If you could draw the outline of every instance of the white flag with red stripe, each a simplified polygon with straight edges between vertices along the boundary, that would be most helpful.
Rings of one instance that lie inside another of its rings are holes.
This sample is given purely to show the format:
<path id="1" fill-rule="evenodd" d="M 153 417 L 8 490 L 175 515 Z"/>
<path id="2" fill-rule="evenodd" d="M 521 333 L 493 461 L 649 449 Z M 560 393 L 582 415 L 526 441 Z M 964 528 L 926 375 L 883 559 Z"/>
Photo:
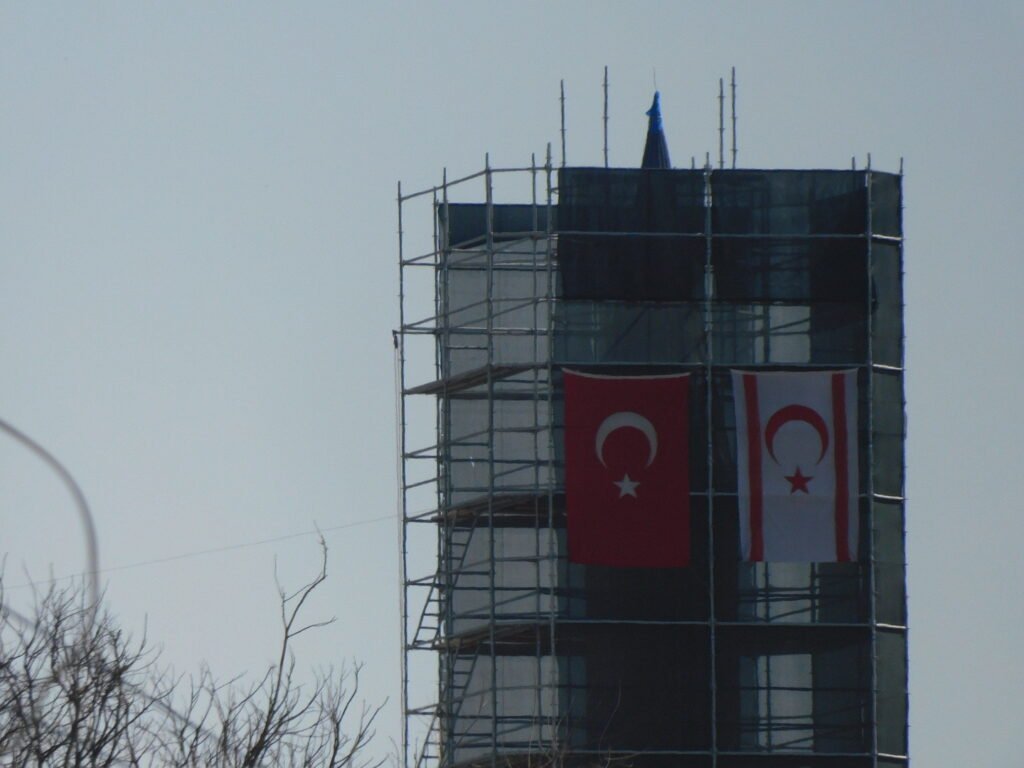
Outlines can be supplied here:
<path id="1" fill-rule="evenodd" d="M 760 373 L 733 370 L 737 433 L 738 485 L 741 550 L 744 561 L 843 562 L 857 560 L 858 532 L 858 472 L 856 371 L 840 371 Z"/>

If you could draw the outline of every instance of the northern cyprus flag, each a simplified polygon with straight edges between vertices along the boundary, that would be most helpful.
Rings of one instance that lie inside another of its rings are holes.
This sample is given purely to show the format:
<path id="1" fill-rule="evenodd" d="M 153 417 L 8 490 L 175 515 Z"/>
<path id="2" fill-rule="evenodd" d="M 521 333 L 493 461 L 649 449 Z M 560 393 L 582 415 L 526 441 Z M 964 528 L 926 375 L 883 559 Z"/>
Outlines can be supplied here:
<path id="1" fill-rule="evenodd" d="M 741 555 L 746 561 L 845 562 L 856 560 L 858 543 L 858 468 L 856 371 L 761 372 L 732 371 L 736 411 Z"/>

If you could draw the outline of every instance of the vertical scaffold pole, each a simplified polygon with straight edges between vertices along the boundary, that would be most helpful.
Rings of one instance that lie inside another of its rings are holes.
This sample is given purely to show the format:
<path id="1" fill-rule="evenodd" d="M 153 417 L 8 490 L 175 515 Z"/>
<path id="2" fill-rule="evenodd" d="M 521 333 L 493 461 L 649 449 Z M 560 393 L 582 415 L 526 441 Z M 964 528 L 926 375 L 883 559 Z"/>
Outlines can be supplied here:
<path id="1" fill-rule="evenodd" d="M 866 219 L 865 223 L 867 299 L 866 303 L 867 355 L 867 442 L 867 516 L 868 578 L 869 604 L 871 677 L 870 714 L 872 768 L 878 768 L 878 635 L 876 605 L 877 598 L 874 535 L 875 528 L 874 501 L 874 434 L 875 428 L 874 397 L 874 359 L 872 302 L 873 236 L 871 156 L 869 152 L 864 176 L 866 207 Z"/>
<path id="2" fill-rule="evenodd" d="M 733 66 L 731 69 L 731 115 L 732 137 L 732 169 L 735 169 L 737 164 L 737 127 L 736 104 L 737 83 L 736 82 L 736 70 Z"/>
<path id="3" fill-rule="evenodd" d="M 438 591 L 438 636 L 447 638 L 454 624 L 454 596 L 457 576 L 454 572 L 453 559 L 454 528 L 451 517 L 447 513 L 447 503 L 452 497 L 450 482 L 451 453 L 450 404 L 448 386 L 451 353 L 450 238 L 447 167 L 442 169 L 441 202 L 442 217 L 438 217 L 438 203 L 435 189 L 433 214 L 435 259 L 439 275 L 435 277 L 435 316 L 440 324 L 440 343 L 435 345 L 435 361 L 436 379 L 444 382 L 435 409 L 435 432 L 438 448 L 436 504 L 440 517 L 436 539 L 438 572 L 435 578 Z M 455 659 L 446 645 L 446 650 L 437 656 L 438 702 L 446 713 L 454 712 L 457 689 L 455 685 Z M 439 721 L 437 741 L 440 759 L 444 754 L 454 755 L 455 738 L 452 726 L 448 726 L 448 743 L 442 746 L 443 733 Z M 442 765 L 448 764 L 448 760 L 441 760 Z"/>
<path id="4" fill-rule="evenodd" d="M 495 471 L 495 408 L 493 371 L 494 349 L 494 223 L 493 178 L 488 153 L 485 157 L 486 243 L 486 386 L 487 408 L 487 450 L 488 478 L 487 499 L 489 563 L 489 620 L 488 632 L 490 663 L 491 717 L 491 767 L 498 768 L 498 707 L 496 633 L 496 557 L 494 513 Z"/>
<path id="5" fill-rule="evenodd" d="M 713 435 L 713 308 L 714 286 L 714 271 L 712 257 L 712 207 L 713 203 L 712 184 L 712 165 L 706 161 L 704 170 L 705 240 L 704 330 L 705 334 L 705 409 L 706 428 L 707 496 L 709 620 L 709 662 L 711 745 L 712 768 L 717 768 L 718 743 L 717 734 L 717 660 L 715 578 L 714 533 L 714 468 Z"/>
<path id="6" fill-rule="evenodd" d="M 566 162 L 566 131 L 565 108 L 565 94 L 564 79 L 560 81 L 560 107 L 561 153 L 561 166 L 565 168 Z"/>
<path id="7" fill-rule="evenodd" d="M 903 183 L 904 179 L 904 160 L 902 155 L 899 160 L 899 192 L 898 215 L 899 251 L 900 311 L 902 312 L 904 249 L 903 242 L 904 225 Z M 901 323 L 899 357 L 901 400 L 901 410 L 905 415 L 906 409 L 905 380 L 905 341 L 902 321 Z M 906 542 L 906 492 L 904 483 L 901 483 L 900 503 L 901 533 L 902 550 L 905 554 Z M 902 616 L 903 620 L 903 647 L 906 654 L 908 640 L 908 619 L 906 601 L 906 592 L 904 587 Z M 904 742 L 904 753 L 910 755 L 909 710 L 905 709 L 903 729 Z M 904 707 L 909 708 L 908 692 L 909 688 L 909 664 L 904 664 L 903 676 Z M 901 447 L 901 467 L 905 473 L 906 459 L 906 428 L 904 428 Z"/>
<path id="8" fill-rule="evenodd" d="M 719 105 L 719 169 L 724 169 L 724 82 L 721 77 L 719 80 L 719 93 L 718 97 Z"/>
<path id="9" fill-rule="evenodd" d="M 547 439 L 547 476 L 546 481 L 547 503 L 549 585 L 550 591 L 548 623 L 548 652 L 551 657 L 550 672 L 551 678 L 549 711 L 551 719 L 551 751 L 555 768 L 562 765 L 559 726 L 561 719 L 558 712 L 558 672 L 556 638 L 557 616 L 558 551 L 555 516 L 555 440 L 554 435 L 555 413 L 554 350 L 555 279 L 554 266 L 554 229 L 552 149 L 548 142 L 545 161 L 546 201 L 545 242 L 546 285 L 545 292 L 546 307 Z"/>
<path id="10" fill-rule="evenodd" d="M 401 681 L 401 743 L 403 766 L 409 766 L 408 689 L 408 639 L 407 576 L 406 502 L 405 443 L 406 421 L 404 390 L 404 273 L 402 209 L 402 191 L 400 180 L 397 185 L 399 293 L 399 328 L 394 338 L 396 359 L 396 393 L 399 416 L 397 443 L 398 514 L 399 554 L 400 641 L 401 645 L 400 667 Z"/>
<path id="11" fill-rule="evenodd" d="M 603 145 L 604 167 L 609 168 L 608 135 L 609 112 L 608 105 L 609 92 L 608 67 L 607 64 L 604 68 L 603 93 Z"/>
<path id="12" fill-rule="evenodd" d="M 533 726 L 536 730 L 538 744 L 543 749 L 544 717 L 545 706 L 544 695 L 545 678 L 543 672 L 543 635 L 541 631 L 541 619 L 544 607 L 542 586 L 545 571 L 542 549 L 542 539 L 540 442 L 541 438 L 540 423 L 541 372 L 540 315 L 541 300 L 539 280 L 540 269 L 538 247 L 539 223 L 537 185 L 538 181 L 538 171 L 535 153 L 531 153 L 530 163 L 531 213 L 530 228 L 530 256 L 532 328 L 532 420 L 533 454 L 532 507 L 534 531 L 533 554 L 533 574 L 535 590 L 534 613 L 535 618 L 534 645 L 536 681 L 533 704 L 536 717 Z"/>

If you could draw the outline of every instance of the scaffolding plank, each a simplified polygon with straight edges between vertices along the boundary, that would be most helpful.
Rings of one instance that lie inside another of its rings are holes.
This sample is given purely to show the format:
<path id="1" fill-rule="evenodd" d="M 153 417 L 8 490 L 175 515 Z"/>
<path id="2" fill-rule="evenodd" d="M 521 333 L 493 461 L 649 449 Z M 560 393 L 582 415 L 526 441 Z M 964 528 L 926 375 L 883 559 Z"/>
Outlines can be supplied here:
<path id="1" fill-rule="evenodd" d="M 517 374 L 539 367 L 535 364 L 518 364 L 516 365 L 495 365 L 485 366 L 454 376 L 434 381 L 404 390 L 405 395 L 422 394 L 434 395 L 443 393 L 453 393 L 472 388 L 486 383 L 489 376 L 492 381 L 508 378 Z"/>

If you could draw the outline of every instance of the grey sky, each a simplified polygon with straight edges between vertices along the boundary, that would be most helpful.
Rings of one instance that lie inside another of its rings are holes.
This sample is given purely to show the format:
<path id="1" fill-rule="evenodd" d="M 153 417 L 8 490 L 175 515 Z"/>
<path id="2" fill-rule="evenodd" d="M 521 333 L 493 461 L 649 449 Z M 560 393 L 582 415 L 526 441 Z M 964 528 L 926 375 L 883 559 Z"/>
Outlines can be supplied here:
<path id="1" fill-rule="evenodd" d="M 1018 578 L 1024 511 L 1016 483 L 1021 473 L 1022 261 L 1012 233 L 1024 204 L 1022 57 L 1024 14 L 1019 3 L 643 3 L 258 3 L 29 3 L 0 5 L 0 413 L 53 451 L 81 482 L 97 516 L 108 601 L 127 627 L 147 631 L 180 670 L 206 660 L 225 677 L 268 663 L 275 643 L 274 562 L 286 585 L 311 576 L 317 552 L 312 536 L 128 569 L 120 566 L 395 514 L 393 365 L 390 331 L 397 321 L 395 184 L 418 188 L 481 168 L 487 151 L 495 165 L 520 165 L 558 139 L 558 80 L 566 80 L 569 163 L 601 164 L 601 68 L 611 68 L 611 164 L 638 166 L 655 70 L 675 165 L 717 150 L 717 78 L 739 71 L 740 166 L 848 168 L 851 156 L 891 171 L 905 158 L 911 735 L 911 754 L 920 765 L 1014 765 L 1022 712 L 1024 610 Z M 340 617 L 336 625 L 304 640 L 300 650 L 311 665 L 362 659 L 366 696 L 392 699 L 378 749 L 398 733 L 397 545 L 394 519 L 327 532 L 331 577 L 312 612 Z M 0 527 L 13 600 L 28 600 L 23 567 L 35 578 L 81 570 L 84 550 L 73 507 L 60 482 L 18 444 L 0 440 Z M 426 220 L 405 225 L 428 233 Z"/>

